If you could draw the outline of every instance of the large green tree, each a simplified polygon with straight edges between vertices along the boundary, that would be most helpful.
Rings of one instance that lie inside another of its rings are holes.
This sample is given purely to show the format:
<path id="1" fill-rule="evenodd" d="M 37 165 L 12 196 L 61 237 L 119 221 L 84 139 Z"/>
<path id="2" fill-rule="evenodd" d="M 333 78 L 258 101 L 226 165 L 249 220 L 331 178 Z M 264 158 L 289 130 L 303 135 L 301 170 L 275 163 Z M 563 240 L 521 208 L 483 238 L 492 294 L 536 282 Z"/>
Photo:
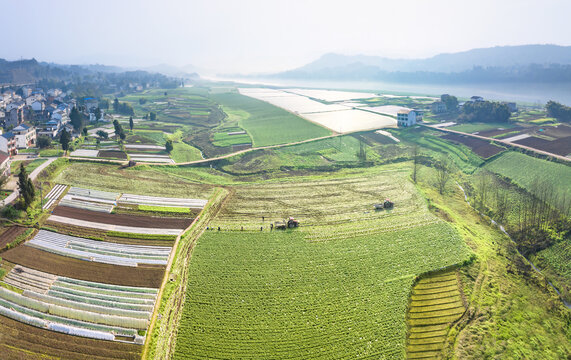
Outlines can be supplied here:
<path id="1" fill-rule="evenodd" d="M 441 96 L 441 101 L 445 103 L 448 112 L 449 111 L 454 111 L 456 110 L 458 105 L 458 101 L 456 97 L 446 94 L 445 94 Z"/>
<path id="2" fill-rule="evenodd" d="M 94 114 L 95 114 L 96 121 L 99 121 L 100 120 L 102 116 L 102 112 L 100 108 L 98 106 L 95 110 Z"/>
<path id="3" fill-rule="evenodd" d="M 18 186 L 20 194 L 21 203 L 23 208 L 26 209 L 30 206 L 34 198 L 35 194 L 35 189 L 32 181 L 29 177 L 27 172 L 24 166 L 24 163 L 20 163 L 20 172 L 18 176 Z"/>
<path id="4" fill-rule="evenodd" d="M 546 108 L 548 116 L 553 117 L 560 121 L 567 122 L 571 122 L 571 108 L 554 101 L 550 101 L 546 103 Z"/>
<path id="5" fill-rule="evenodd" d="M 62 146 L 62 150 L 66 151 L 69 149 L 69 145 L 71 138 L 70 134 L 69 134 L 65 128 L 64 128 L 61 133 L 60 138 L 60 140 L 59 140 Z"/>
<path id="6" fill-rule="evenodd" d="M 73 107 L 71 111 L 69 116 L 72 124 L 74 128 L 78 131 L 79 131 L 83 128 L 84 124 L 83 114 L 79 111 L 77 107 Z"/>
<path id="7" fill-rule="evenodd" d="M 165 149 L 169 155 L 172 151 L 174 147 L 173 148 L 173 144 L 172 139 L 171 141 L 170 139 L 166 141 L 165 145 Z"/>
<path id="8" fill-rule="evenodd" d="M 495 122 L 497 123 L 508 122 L 510 117 L 511 113 L 507 105 L 496 102 L 483 101 L 481 102 L 469 102 L 465 103 L 462 109 L 462 113 L 459 119 L 466 122 L 478 122 L 491 123 Z"/>

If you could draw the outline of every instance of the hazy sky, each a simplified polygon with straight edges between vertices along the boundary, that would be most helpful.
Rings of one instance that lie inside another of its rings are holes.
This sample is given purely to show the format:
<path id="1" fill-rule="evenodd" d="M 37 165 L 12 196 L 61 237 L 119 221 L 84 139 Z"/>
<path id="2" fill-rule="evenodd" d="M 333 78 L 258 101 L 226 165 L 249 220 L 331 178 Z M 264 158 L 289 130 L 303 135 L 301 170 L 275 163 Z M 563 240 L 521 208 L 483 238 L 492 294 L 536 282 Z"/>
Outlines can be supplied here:
<path id="1" fill-rule="evenodd" d="M 481 47 L 538 43 L 571 45 L 571 27 L 568 22 L 571 11 L 570 0 L 382 0 L 370 1 L 348 0 L 207 0 L 203 1 L 187 0 L 97 0 L 93 1 L 73 0 L 32 1 L 25 4 L 15 0 L 0 0 L 4 36 L 0 57 L 8 59 L 30 58 L 61 63 L 96 63 L 127 66 L 144 66 L 165 63 L 180 66 L 190 64 L 223 73 L 234 72 L 272 72 L 301 66 L 329 52 L 397 57 L 428 57 L 439 53 L 460 51 Z"/>

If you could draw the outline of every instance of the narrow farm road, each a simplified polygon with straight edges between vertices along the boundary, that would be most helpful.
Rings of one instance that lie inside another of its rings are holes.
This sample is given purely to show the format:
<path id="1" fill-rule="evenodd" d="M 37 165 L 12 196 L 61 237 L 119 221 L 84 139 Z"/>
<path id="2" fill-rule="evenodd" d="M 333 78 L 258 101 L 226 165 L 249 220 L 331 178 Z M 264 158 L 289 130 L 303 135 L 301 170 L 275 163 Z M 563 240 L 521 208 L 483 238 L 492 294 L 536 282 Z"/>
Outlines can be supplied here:
<path id="1" fill-rule="evenodd" d="M 278 148 L 292 146 L 341 136 L 351 134 L 349 133 L 345 133 L 341 134 L 337 133 L 331 135 L 299 141 L 281 144 L 264 146 L 258 147 L 254 147 L 215 157 L 179 163 L 165 163 L 143 162 L 137 162 L 137 165 L 159 165 L 170 166 L 187 165 L 207 163 L 232 157 L 241 154 L 258 150 Z M 123 165 L 127 163 L 126 161 L 94 158 L 72 157 L 70 155 L 69 159 L 84 160 L 94 162 L 113 163 Z"/>
<path id="2" fill-rule="evenodd" d="M 56 157 L 52 157 L 54 158 L 48 158 L 48 160 L 39 166 L 30 173 L 29 176 L 31 180 L 35 180 L 40 173 L 48 166 L 54 161 L 58 158 Z M 2 206 L 4 206 L 13 202 L 19 195 L 19 191 L 16 187 L 12 193 L 7 198 L 2 201 Z"/>

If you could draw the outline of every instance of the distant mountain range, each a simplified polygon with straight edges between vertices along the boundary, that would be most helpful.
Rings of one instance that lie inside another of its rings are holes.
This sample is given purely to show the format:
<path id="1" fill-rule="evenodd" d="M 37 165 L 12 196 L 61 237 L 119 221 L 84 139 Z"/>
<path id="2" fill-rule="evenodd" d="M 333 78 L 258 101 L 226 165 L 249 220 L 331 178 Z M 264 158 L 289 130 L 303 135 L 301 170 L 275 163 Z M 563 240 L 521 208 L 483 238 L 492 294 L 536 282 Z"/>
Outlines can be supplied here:
<path id="1" fill-rule="evenodd" d="M 169 66 L 164 64 L 151 67 L 131 67 L 127 68 L 121 67 L 96 64 L 86 65 L 71 65 L 43 62 L 39 62 L 35 59 L 30 59 L 11 61 L 0 59 L 0 84 L 20 84 L 31 83 L 46 79 L 64 81 L 84 77 L 95 76 L 99 73 L 107 74 L 133 72 L 140 72 L 155 73 L 180 78 L 191 79 L 195 79 L 199 77 L 196 72 L 196 68 L 190 65 L 180 68 Z"/>
<path id="2" fill-rule="evenodd" d="M 441 54 L 425 59 L 392 59 L 383 57 L 359 55 L 351 56 L 336 54 L 327 54 L 315 61 L 299 68 L 271 75 L 257 76 L 284 79 L 357 80 L 423 82 L 489 82 L 493 81 L 506 82 L 571 82 L 571 46 L 545 45 L 523 45 L 521 46 L 507 46 L 477 49 L 457 53 Z"/>

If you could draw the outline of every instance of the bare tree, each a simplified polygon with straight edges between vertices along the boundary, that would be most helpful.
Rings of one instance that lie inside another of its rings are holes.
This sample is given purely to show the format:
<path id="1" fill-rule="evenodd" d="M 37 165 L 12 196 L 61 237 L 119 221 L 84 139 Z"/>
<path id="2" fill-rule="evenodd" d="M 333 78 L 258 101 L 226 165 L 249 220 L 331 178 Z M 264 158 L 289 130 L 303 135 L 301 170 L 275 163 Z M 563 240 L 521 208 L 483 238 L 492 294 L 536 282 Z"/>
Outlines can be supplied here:
<path id="1" fill-rule="evenodd" d="M 475 204 L 476 209 L 481 210 L 479 211 L 484 211 L 487 206 L 489 190 L 491 186 L 491 175 L 487 170 L 481 170 L 478 175 L 477 185 L 476 189 Z"/>
<path id="2" fill-rule="evenodd" d="M 413 164 L 413 166 L 412 179 L 415 184 L 417 182 L 417 178 L 419 166 L 420 165 L 419 160 L 419 154 L 418 147 L 419 146 L 415 145 L 412 150 Z"/>
<path id="3" fill-rule="evenodd" d="M 495 217 L 497 222 L 502 223 L 506 220 L 508 208 L 508 200 L 509 202 L 508 193 L 504 189 L 500 189 L 499 186 L 494 187 L 496 190 L 494 195 L 496 207 Z"/>
<path id="4" fill-rule="evenodd" d="M 444 155 L 440 159 L 436 161 L 435 166 L 437 172 L 436 176 L 436 180 L 437 188 L 440 194 L 444 193 L 446 185 L 450 178 L 451 167 L 450 160 L 448 155 Z"/>

